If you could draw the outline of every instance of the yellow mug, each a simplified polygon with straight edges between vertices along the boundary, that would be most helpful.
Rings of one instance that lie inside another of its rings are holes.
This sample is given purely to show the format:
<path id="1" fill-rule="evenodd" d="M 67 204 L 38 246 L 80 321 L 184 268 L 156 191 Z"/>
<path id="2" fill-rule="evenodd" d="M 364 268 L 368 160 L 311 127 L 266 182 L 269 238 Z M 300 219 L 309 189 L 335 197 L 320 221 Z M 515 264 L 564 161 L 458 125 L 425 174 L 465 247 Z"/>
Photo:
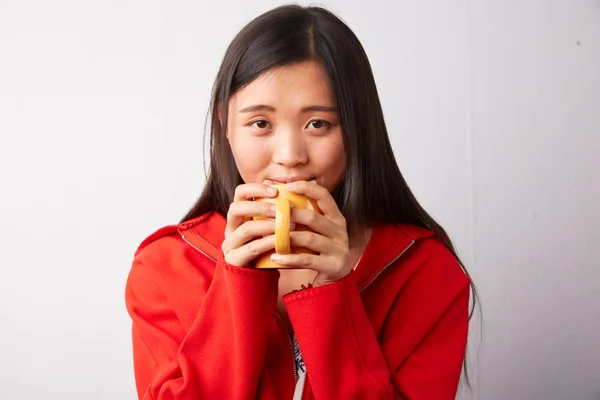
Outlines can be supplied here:
<path id="1" fill-rule="evenodd" d="M 283 184 L 270 185 L 278 190 L 278 195 L 274 198 L 256 198 L 255 201 L 268 202 L 276 205 L 275 228 L 275 250 L 265 253 L 256 259 L 255 264 L 255 268 L 263 269 L 272 268 L 278 269 L 283 268 L 291 268 L 277 264 L 270 259 L 270 256 L 275 253 L 280 254 L 299 254 L 303 253 L 316 254 L 315 252 L 303 247 L 290 246 L 290 218 L 291 208 L 307 209 L 322 213 L 318 206 L 316 201 L 304 195 L 289 192 Z M 296 224 L 295 231 L 311 231 L 311 229 L 303 225 Z M 266 220 L 266 217 L 254 217 L 253 220 Z"/>

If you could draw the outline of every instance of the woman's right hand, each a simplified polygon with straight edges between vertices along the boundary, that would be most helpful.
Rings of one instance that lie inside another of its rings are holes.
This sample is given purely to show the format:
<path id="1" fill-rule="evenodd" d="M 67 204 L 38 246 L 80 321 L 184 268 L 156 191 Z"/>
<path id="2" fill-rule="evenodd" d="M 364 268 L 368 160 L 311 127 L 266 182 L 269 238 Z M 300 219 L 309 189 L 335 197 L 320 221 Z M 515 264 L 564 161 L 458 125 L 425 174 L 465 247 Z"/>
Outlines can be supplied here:
<path id="1" fill-rule="evenodd" d="M 275 205 L 267 202 L 252 201 L 253 198 L 272 198 L 277 196 L 277 190 L 265 184 L 250 183 L 239 185 L 236 189 L 233 202 L 230 206 L 227 216 L 227 223 L 225 231 L 225 238 L 222 244 L 222 249 L 225 259 L 228 264 L 241 267 L 248 266 L 254 258 L 274 248 L 275 244 L 274 234 L 275 230 Z M 265 220 L 254 220 L 251 218 L 260 216 L 269 218 Z"/>

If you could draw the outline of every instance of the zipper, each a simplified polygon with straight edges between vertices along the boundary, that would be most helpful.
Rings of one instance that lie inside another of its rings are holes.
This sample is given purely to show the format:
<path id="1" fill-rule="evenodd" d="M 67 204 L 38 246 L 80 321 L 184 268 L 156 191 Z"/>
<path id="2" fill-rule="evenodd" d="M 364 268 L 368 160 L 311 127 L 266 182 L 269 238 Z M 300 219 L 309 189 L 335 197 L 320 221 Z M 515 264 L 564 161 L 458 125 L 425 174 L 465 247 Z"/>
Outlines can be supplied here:
<path id="1" fill-rule="evenodd" d="M 291 338 L 289 334 L 285 328 L 283 320 L 279 313 L 275 312 L 276 317 L 279 321 L 278 324 L 288 340 L 292 354 L 292 358 L 294 366 L 294 372 L 293 370 L 294 376 L 294 381 L 297 382 L 297 380 L 295 368 L 295 363 L 293 351 L 293 343 Z"/>
<path id="2" fill-rule="evenodd" d="M 288 339 L 288 343 L 290 344 L 290 348 L 292 353 L 292 357 L 294 370 L 293 372 L 294 376 L 294 381 L 297 386 L 298 380 L 298 378 L 296 372 L 296 364 L 294 352 L 294 348 L 293 343 L 291 337 L 285 328 L 282 318 L 279 313 L 276 312 L 275 314 L 279 322 L 280 327 Z M 300 400 L 302 400 L 306 389 L 306 380 L 304 380 L 300 395 Z M 294 386 L 294 392 L 296 388 Z"/>
<path id="3" fill-rule="evenodd" d="M 185 235 L 182 234 L 181 236 L 183 240 L 193 248 L 198 251 L 206 257 L 216 263 L 218 261 L 212 257 L 202 250 L 200 249 L 189 241 L 185 236 Z"/>
<path id="4" fill-rule="evenodd" d="M 395 258 L 378 271 L 376 275 L 365 285 L 358 291 L 361 292 L 365 290 L 384 272 L 387 268 L 398 260 L 401 256 L 405 254 L 405 253 L 415 242 L 414 238 Z"/>

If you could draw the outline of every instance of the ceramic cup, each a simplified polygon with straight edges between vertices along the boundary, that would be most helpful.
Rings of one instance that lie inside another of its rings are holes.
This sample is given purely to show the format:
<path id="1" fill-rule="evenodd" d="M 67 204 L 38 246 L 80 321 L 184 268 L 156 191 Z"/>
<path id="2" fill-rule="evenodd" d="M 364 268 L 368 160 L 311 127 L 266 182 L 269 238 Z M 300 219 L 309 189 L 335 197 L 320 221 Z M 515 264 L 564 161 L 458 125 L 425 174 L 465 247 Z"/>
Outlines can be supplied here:
<path id="1" fill-rule="evenodd" d="M 255 268 L 273 268 L 280 269 L 289 267 L 278 265 L 270 259 L 271 254 L 299 254 L 303 253 L 316 254 L 316 253 L 308 249 L 301 247 L 290 246 L 290 214 L 292 208 L 308 209 L 321 213 L 316 201 L 304 195 L 289 192 L 284 184 L 277 184 L 275 185 L 270 185 L 278 190 L 278 196 L 273 198 L 256 198 L 255 201 L 268 202 L 276 205 L 275 227 L 275 250 L 263 254 L 255 260 Z M 311 229 L 303 225 L 296 224 L 295 231 L 311 231 Z M 255 220 L 266 220 L 266 217 L 254 217 Z"/>

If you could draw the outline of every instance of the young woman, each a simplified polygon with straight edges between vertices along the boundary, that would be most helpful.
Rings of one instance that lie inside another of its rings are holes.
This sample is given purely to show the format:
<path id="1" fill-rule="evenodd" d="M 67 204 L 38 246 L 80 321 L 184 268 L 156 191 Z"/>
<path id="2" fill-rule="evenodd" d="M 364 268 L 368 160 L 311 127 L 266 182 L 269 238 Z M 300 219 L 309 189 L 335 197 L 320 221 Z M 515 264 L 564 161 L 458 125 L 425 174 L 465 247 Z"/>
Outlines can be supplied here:
<path id="1" fill-rule="evenodd" d="M 469 316 L 470 281 L 443 229 L 419 205 L 402 176 L 394 159 L 369 61 L 359 41 L 346 25 L 325 9 L 285 5 L 257 17 L 239 33 L 228 48 L 215 83 L 212 100 L 210 174 L 201 197 L 180 224 L 163 228 L 144 240 L 137 251 L 126 287 L 126 303 L 133 322 L 134 367 L 139 398 L 148 400 L 245 399 L 454 399 L 465 354 Z M 257 197 L 274 197 L 273 183 L 287 184 L 288 190 L 314 198 L 324 214 L 293 208 L 292 223 L 309 226 L 314 232 L 291 231 L 291 244 L 312 249 L 317 255 L 282 255 L 273 261 L 296 269 L 267 270 L 253 268 L 253 259 L 274 248 L 274 220 L 252 220 L 253 216 L 275 217 L 268 203 L 251 201 Z"/>

